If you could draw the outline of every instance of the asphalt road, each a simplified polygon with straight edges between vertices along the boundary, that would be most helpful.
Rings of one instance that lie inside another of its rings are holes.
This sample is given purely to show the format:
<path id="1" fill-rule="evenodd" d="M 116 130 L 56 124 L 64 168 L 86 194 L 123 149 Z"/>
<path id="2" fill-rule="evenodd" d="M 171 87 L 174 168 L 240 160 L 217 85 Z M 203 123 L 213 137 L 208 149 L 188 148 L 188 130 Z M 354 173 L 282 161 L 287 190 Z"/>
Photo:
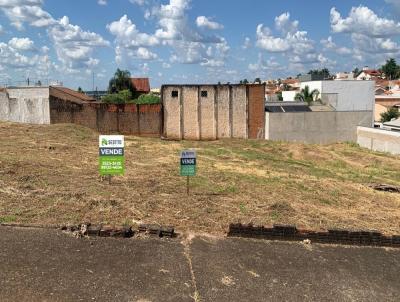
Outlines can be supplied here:
<path id="1" fill-rule="evenodd" d="M 56 230 L 30 229 L 0 227 L 0 301 L 228 301 L 400 301 L 400 250 L 368 247 L 350 247 L 326 245 L 276 242 L 235 238 L 221 239 L 206 237 L 196 237 L 188 239 L 161 239 L 155 238 L 127 239 L 90 238 L 78 239 Z"/>

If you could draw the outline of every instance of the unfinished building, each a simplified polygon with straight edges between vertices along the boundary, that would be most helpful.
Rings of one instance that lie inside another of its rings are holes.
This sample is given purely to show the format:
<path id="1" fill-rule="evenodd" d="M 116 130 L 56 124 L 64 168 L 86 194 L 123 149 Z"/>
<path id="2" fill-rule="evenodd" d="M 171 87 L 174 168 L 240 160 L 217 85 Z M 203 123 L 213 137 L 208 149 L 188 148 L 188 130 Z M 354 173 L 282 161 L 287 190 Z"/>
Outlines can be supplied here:
<path id="1" fill-rule="evenodd" d="M 264 138 L 265 118 L 265 103 L 264 99 L 265 89 L 265 85 L 163 85 L 161 91 L 164 114 L 164 119 L 163 136 L 168 139 L 185 140 L 213 140 L 225 138 L 260 139 Z"/>

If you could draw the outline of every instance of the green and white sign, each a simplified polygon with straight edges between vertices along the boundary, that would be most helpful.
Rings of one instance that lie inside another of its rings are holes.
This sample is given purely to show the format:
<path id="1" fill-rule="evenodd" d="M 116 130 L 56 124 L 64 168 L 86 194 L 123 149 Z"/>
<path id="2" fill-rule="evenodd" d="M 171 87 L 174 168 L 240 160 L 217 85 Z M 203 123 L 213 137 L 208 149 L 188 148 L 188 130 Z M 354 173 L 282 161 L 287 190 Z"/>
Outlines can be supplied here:
<path id="1" fill-rule="evenodd" d="M 123 175 L 125 168 L 124 145 L 124 136 L 118 135 L 99 135 L 99 167 L 100 175 Z"/>
<path id="2" fill-rule="evenodd" d="M 181 152 L 181 159 L 180 172 L 181 176 L 195 176 L 196 174 L 196 160 L 197 156 L 196 155 L 196 151 L 192 150 L 185 150 Z"/>

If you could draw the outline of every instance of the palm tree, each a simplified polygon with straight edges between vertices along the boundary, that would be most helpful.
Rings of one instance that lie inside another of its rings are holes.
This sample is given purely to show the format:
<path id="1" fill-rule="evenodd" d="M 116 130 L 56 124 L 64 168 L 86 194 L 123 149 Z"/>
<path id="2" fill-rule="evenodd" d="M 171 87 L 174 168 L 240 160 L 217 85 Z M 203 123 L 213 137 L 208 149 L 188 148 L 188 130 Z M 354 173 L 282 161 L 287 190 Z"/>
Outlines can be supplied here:
<path id="1" fill-rule="evenodd" d="M 305 86 L 304 89 L 301 90 L 301 92 L 296 94 L 295 99 L 303 102 L 307 102 L 308 106 L 309 105 L 318 97 L 319 93 L 320 92 L 316 89 L 310 92 L 309 86 Z"/>
<path id="2" fill-rule="evenodd" d="M 131 92 L 133 92 L 133 88 L 131 80 L 131 75 L 129 71 L 127 70 L 121 70 L 118 68 L 113 77 L 109 82 L 109 87 L 108 89 L 110 93 L 116 93 L 123 90 L 131 90 Z"/>

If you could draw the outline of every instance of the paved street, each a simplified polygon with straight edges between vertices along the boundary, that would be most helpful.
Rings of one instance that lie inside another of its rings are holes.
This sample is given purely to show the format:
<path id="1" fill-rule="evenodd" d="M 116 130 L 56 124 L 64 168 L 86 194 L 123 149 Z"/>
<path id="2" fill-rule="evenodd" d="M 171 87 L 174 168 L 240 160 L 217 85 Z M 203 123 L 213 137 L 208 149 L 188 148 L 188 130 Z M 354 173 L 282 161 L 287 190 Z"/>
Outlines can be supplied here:
<path id="1" fill-rule="evenodd" d="M 77 239 L 56 230 L 30 229 L 0 227 L 0 301 L 208 301 L 400 301 L 400 250 L 366 247 L 362 248 L 324 245 L 276 242 L 233 238 L 229 239 L 217 239 L 206 237 L 195 237 L 191 239 L 113 239 L 103 238 Z"/>

